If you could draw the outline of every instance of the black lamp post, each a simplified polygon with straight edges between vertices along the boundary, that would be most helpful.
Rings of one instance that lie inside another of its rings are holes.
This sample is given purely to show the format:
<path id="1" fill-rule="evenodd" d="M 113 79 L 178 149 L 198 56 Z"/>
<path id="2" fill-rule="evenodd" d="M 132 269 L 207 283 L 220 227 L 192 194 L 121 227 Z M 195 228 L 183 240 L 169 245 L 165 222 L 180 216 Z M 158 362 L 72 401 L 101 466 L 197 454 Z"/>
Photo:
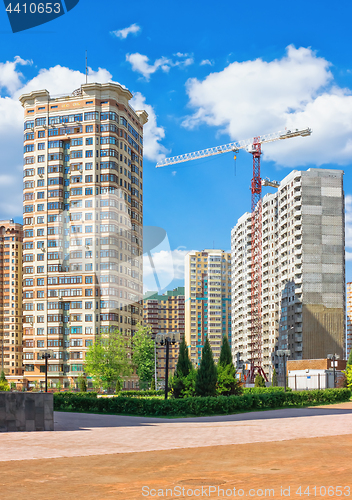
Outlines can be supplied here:
<path id="1" fill-rule="evenodd" d="M 335 353 L 336 354 L 329 354 L 327 355 L 327 359 L 331 359 L 333 363 L 333 387 L 336 388 L 336 374 L 335 361 L 339 359 L 341 357 Z"/>
<path id="2" fill-rule="evenodd" d="M 166 349 L 165 370 L 165 401 L 168 397 L 168 382 L 169 362 L 169 358 L 170 344 L 175 344 L 178 338 L 179 334 L 175 333 L 171 333 L 173 334 L 158 334 L 156 335 L 155 340 L 156 344 L 160 344 L 161 346 L 165 345 Z"/>
<path id="3" fill-rule="evenodd" d="M 41 351 L 42 359 L 46 360 L 45 361 L 45 392 L 47 392 L 47 379 L 48 363 L 48 359 L 50 359 L 52 355 L 52 351 L 46 350 L 48 351 Z"/>
<path id="4" fill-rule="evenodd" d="M 277 356 L 282 357 L 283 357 L 284 373 L 284 390 L 286 393 L 286 356 L 287 358 L 291 355 L 291 351 L 286 349 L 282 350 L 279 350 L 276 352 Z"/>

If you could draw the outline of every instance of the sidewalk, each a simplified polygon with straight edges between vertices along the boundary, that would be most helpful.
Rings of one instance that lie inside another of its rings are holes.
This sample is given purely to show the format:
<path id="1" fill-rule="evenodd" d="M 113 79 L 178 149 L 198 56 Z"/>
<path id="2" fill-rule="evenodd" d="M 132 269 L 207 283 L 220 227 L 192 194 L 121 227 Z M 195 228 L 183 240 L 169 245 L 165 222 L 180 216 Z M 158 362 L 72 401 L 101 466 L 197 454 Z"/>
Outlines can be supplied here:
<path id="1" fill-rule="evenodd" d="M 140 499 L 150 497 L 142 494 L 142 487 L 165 489 L 177 486 L 186 488 L 185 493 L 176 498 L 198 498 L 187 494 L 200 487 L 242 488 L 247 497 L 249 488 L 275 488 L 275 495 L 270 498 L 280 498 L 280 487 L 291 487 L 289 499 L 309 497 L 295 493 L 299 486 L 351 486 L 352 468 L 350 458 L 352 454 L 352 403 L 345 403 L 321 407 L 269 411 L 230 416 L 172 420 L 100 415 L 55 413 L 57 432 L 0 434 L 0 483 L 1 499 L 14 500 L 23 497 L 27 500 L 96 499 Z M 251 498 L 262 498 L 258 495 Z"/>

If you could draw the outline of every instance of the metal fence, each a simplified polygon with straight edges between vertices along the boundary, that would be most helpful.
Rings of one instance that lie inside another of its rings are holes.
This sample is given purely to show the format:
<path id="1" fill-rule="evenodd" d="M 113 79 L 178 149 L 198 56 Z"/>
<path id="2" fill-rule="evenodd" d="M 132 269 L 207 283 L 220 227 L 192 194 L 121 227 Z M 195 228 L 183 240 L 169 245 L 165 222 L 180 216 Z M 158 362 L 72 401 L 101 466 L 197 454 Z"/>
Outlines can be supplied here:
<path id="1" fill-rule="evenodd" d="M 290 373 L 287 375 L 286 382 L 287 386 L 293 390 L 297 391 L 302 390 L 306 390 L 325 389 L 337 387 L 343 387 L 343 383 L 344 377 L 341 371 L 336 371 L 335 376 L 335 385 L 334 382 L 334 374 L 332 370 L 330 371 L 326 371 L 322 373 L 303 373 L 305 374 Z M 284 387 L 284 378 L 283 374 L 278 376 L 278 385 Z"/>

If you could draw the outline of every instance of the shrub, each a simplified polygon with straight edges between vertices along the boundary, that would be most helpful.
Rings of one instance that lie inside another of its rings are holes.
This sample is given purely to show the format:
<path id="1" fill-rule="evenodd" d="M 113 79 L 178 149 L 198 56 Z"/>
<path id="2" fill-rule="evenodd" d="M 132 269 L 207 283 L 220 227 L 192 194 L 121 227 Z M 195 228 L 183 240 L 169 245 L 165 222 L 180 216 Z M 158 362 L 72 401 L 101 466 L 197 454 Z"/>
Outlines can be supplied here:
<path id="1" fill-rule="evenodd" d="M 324 390 L 305 391 L 299 392 L 270 391 L 259 393 L 246 393 L 242 396 L 198 397 L 166 400 L 153 398 L 142 399 L 130 397 L 98 398 L 92 396 L 88 393 L 54 393 L 54 410 L 59 411 L 72 411 L 96 413 L 124 414 L 144 416 L 197 416 L 230 414 L 259 409 L 279 408 L 285 406 L 300 406 L 327 403 L 333 403 L 350 400 L 352 390 L 346 389 L 328 389 Z"/>
<path id="2" fill-rule="evenodd" d="M 195 387 L 195 391 L 198 396 L 215 396 L 216 392 L 217 376 L 217 369 L 214 362 L 213 356 L 208 337 L 206 337 L 205 343 L 202 352 L 202 356 L 200 366 L 197 372 Z"/>
<path id="3" fill-rule="evenodd" d="M 277 376 L 277 374 L 275 367 L 272 374 L 272 381 L 271 383 L 272 387 L 277 387 L 278 383 Z"/>
<path id="4" fill-rule="evenodd" d="M 265 381 L 263 377 L 258 373 L 255 378 L 255 387 L 265 387 Z"/>
<path id="5" fill-rule="evenodd" d="M 78 378 L 78 387 L 80 392 L 87 392 L 87 387 L 86 378 L 85 380 L 84 376 L 80 375 Z"/>
<path id="6" fill-rule="evenodd" d="M 10 388 L 8 383 L 6 379 L 5 380 L 5 381 L 0 380 L 0 392 L 5 391 L 10 391 Z"/>
<path id="7" fill-rule="evenodd" d="M 243 392 L 242 387 L 240 383 L 236 378 L 236 371 L 232 363 L 224 366 L 220 364 L 218 366 L 217 394 L 226 396 L 233 395 L 241 395 Z"/>

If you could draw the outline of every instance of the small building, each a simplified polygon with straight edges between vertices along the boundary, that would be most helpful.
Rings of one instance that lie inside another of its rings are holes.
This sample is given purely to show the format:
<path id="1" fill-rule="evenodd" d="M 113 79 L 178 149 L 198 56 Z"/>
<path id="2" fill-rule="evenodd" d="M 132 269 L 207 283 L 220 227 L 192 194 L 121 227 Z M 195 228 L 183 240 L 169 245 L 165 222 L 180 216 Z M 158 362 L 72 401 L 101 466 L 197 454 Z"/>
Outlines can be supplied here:
<path id="1" fill-rule="evenodd" d="M 336 387 L 342 387 L 343 375 L 342 371 L 346 369 L 346 360 L 316 359 L 309 359 L 307 360 L 287 360 L 287 386 L 294 390 L 307 390 L 333 388 L 334 386 L 334 363 L 335 365 L 335 371 Z"/>

